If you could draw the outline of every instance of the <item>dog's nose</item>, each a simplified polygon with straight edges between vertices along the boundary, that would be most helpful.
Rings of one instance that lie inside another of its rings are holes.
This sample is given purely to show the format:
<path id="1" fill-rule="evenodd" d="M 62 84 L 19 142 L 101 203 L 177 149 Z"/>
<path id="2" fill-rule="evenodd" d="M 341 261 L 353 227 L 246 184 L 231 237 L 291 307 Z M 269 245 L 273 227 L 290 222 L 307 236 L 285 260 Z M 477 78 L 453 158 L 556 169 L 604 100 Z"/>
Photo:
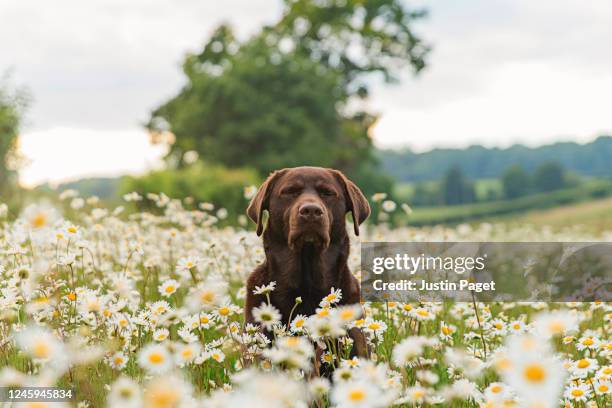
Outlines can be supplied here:
<path id="1" fill-rule="evenodd" d="M 316 220 L 322 217 L 323 213 L 322 207 L 317 204 L 313 203 L 307 203 L 300 206 L 299 211 L 299 215 L 302 219 L 311 221 Z"/>

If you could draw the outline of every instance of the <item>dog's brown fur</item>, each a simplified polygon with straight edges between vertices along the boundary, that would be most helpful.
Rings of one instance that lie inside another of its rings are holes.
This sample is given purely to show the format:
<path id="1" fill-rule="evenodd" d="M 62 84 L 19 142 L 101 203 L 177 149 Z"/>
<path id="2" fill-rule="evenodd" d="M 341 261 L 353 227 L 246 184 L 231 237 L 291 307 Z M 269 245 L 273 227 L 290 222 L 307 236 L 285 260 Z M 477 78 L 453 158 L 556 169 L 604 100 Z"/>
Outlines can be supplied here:
<path id="1" fill-rule="evenodd" d="M 298 167 L 276 171 L 265 181 L 248 207 L 247 214 L 257 225 L 257 234 L 261 235 L 264 229 L 263 222 L 264 209 L 269 212 L 269 219 L 263 237 L 266 260 L 255 269 L 248 278 L 245 317 L 246 323 L 254 323 L 252 310 L 266 300 L 264 296 L 253 295 L 254 288 L 276 280 L 276 288 L 271 294 L 271 302 L 282 314 L 283 323 L 288 324 L 288 319 L 297 297 L 302 299 L 293 314 L 313 315 L 322 298 L 329 294 L 332 287 L 342 289 L 342 304 L 354 304 L 360 301 L 359 284 L 348 268 L 349 242 L 345 224 L 345 214 L 351 211 L 355 234 L 359 236 L 359 226 L 371 214 L 367 200 L 356 185 L 345 177 L 340 171 L 316 167 Z M 364 357 L 367 353 L 366 343 L 362 332 L 353 328 L 349 333 L 354 342 L 353 354 Z"/>

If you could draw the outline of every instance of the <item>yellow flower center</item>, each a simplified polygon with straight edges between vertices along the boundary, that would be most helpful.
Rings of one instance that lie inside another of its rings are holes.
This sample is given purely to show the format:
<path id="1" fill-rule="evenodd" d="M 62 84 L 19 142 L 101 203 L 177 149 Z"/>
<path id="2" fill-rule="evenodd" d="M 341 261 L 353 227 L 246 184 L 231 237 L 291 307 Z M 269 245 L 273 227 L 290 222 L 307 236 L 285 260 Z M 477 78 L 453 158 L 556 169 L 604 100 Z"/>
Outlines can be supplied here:
<path id="1" fill-rule="evenodd" d="M 38 341 L 37 341 L 33 348 L 33 355 L 37 358 L 44 359 L 49 357 L 51 350 L 49 346 L 46 342 L 40 340 Z"/>
<path id="2" fill-rule="evenodd" d="M 351 390 L 348 395 L 348 399 L 351 401 L 356 402 L 364 400 L 366 396 L 365 392 L 363 390 L 355 389 L 356 390 Z"/>
<path id="3" fill-rule="evenodd" d="M 381 325 L 378 323 L 374 322 L 370 324 L 369 324 L 368 328 L 372 330 L 377 330 L 381 328 Z"/>
<path id="4" fill-rule="evenodd" d="M 340 314 L 341 319 L 344 320 L 348 320 L 352 318 L 354 314 L 352 310 L 348 309 L 347 310 L 343 310 Z"/>
<path id="5" fill-rule="evenodd" d="M 202 324 L 206 324 L 211 320 L 208 317 L 204 316 L 203 315 L 200 319 L 200 321 Z"/>
<path id="6" fill-rule="evenodd" d="M 206 292 L 202 292 L 201 297 L 202 302 L 205 303 L 210 303 L 214 300 L 215 296 L 213 292 L 211 291 L 204 291 Z"/>
<path id="7" fill-rule="evenodd" d="M 230 310 L 228 307 L 221 307 L 223 308 L 219 309 L 219 314 L 223 316 L 227 316 L 229 314 Z"/>
<path id="8" fill-rule="evenodd" d="M 165 290 L 166 293 L 170 294 L 174 292 L 175 291 L 175 287 L 172 285 L 168 285 Z"/>
<path id="9" fill-rule="evenodd" d="M 155 364 L 159 364 L 163 362 L 164 358 L 162 354 L 158 352 L 154 352 L 149 355 L 148 359 L 151 363 Z"/>
<path id="10" fill-rule="evenodd" d="M 413 309 L 412 305 L 408 304 L 405 304 L 403 307 L 404 310 L 407 311 L 411 311 Z"/>
<path id="11" fill-rule="evenodd" d="M 73 234 L 77 233 L 78 229 L 74 226 L 71 226 L 67 228 L 67 231 Z"/>
<path id="12" fill-rule="evenodd" d="M 429 316 L 429 312 L 426 310 L 422 309 L 417 311 L 417 315 L 421 316 L 422 317 L 427 317 Z"/>
<path id="13" fill-rule="evenodd" d="M 546 374 L 544 369 L 539 365 L 535 364 L 531 364 L 526 367 L 524 371 L 524 375 L 526 379 L 530 382 L 537 383 L 544 381 Z"/>
<path id="14" fill-rule="evenodd" d="M 304 326 L 305 321 L 302 319 L 295 321 L 295 326 L 299 328 Z"/>
<path id="15" fill-rule="evenodd" d="M 581 369 L 586 368 L 590 366 L 590 362 L 586 359 L 582 359 L 577 362 L 577 367 Z"/>
<path id="16" fill-rule="evenodd" d="M 574 389 L 571 391 L 571 395 L 575 397 L 580 397 L 584 395 L 584 391 L 583 391 L 580 389 Z"/>
<path id="17" fill-rule="evenodd" d="M 495 328 L 497 329 L 501 329 L 503 328 L 503 324 L 498 322 L 499 323 L 495 323 Z"/>
<path id="18" fill-rule="evenodd" d="M 495 394 L 499 393 L 504 389 L 499 385 L 495 385 L 491 387 L 491 392 L 495 393 Z"/>
<path id="19" fill-rule="evenodd" d="M 584 339 L 582 342 L 582 344 L 586 346 L 590 346 L 594 344 L 594 340 L 593 339 L 589 337 L 589 338 Z"/>
<path id="20" fill-rule="evenodd" d="M 115 365 L 119 365 L 123 363 L 124 359 L 121 357 L 115 357 L 114 361 Z"/>
<path id="21" fill-rule="evenodd" d="M 44 213 L 39 213 L 33 218 L 31 222 L 32 226 L 36 228 L 40 228 L 45 226 L 47 222 L 47 215 Z"/>
<path id="22" fill-rule="evenodd" d="M 288 337 L 286 341 L 287 346 L 292 347 L 297 346 L 299 343 L 299 341 L 297 337 Z"/>
<path id="23" fill-rule="evenodd" d="M 193 351 L 189 348 L 186 348 L 182 350 L 181 355 L 184 359 L 191 358 L 192 354 L 193 356 Z"/>
<path id="24" fill-rule="evenodd" d="M 608 391 L 609 389 L 609 387 L 605 384 L 600 384 L 597 389 L 600 392 L 604 393 Z"/>
<path id="25" fill-rule="evenodd" d="M 176 405 L 179 401 L 179 396 L 176 391 L 167 389 L 169 390 L 153 391 L 148 399 L 150 403 L 149 405 L 155 408 L 168 408 L 178 406 Z"/>
<path id="26" fill-rule="evenodd" d="M 548 327 L 550 333 L 557 334 L 561 333 L 564 331 L 565 325 L 560 321 L 556 320 L 551 322 Z"/>
<path id="27" fill-rule="evenodd" d="M 415 390 L 412 392 L 412 396 L 414 399 L 418 399 L 422 398 L 425 394 L 424 391 L 420 390 Z"/>

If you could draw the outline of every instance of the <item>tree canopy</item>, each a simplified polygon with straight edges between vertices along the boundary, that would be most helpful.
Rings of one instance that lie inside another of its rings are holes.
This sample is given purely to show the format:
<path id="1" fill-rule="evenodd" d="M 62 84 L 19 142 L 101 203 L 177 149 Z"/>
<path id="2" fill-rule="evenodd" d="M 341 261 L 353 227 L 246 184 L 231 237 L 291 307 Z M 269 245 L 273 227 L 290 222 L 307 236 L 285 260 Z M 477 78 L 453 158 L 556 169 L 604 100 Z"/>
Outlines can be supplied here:
<path id="1" fill-rule="evenodd" d="M 22 90 L 12 90 L 7 83 L 0 82 L 0 194 L 8 199 L 8 195 L 16 183 L 15 159 L 16 147 L 19 127 L 21 123 L 22 113 L 27 103 L 27 94 Z"/>
<path id="2" fill-rule="evenodd" d="M 188 82 L 178 94 L 153 111 L 148 126 L 152 131 L 168 130 L 177 137 L 169 156 L 181 167 L 184 152 L 195 149 L 205 161 L 231 167 L 253 167 L 263 176 L 272 170 L 282 167 L 308 164 L 340 168 L 358 181 L 368 184 L 372 191 L 388 187 L 388 179 L 380 176 L 368 131 L 377 118 L 374 114 L 357 108 L 358 103 L 351 103 L 368 95 L 367 81 L 377 72 L 387 81 L 394 80 L 405 67 L 410 66 L 417 72 L 424 67 L 427 48 L 411 30 L 412 21 L 423 16 L 423 12 L 409 10 L 398 0 L 359 1 L 355 0 L 332 0 L 324 1 L 297 0 L 285 2 L 285 9 L 279 21 L 263 28 L 245 41 L 238 41 L 231 28 L 226 25 L 219 26 L 197 54 L 188 55 L 182 66 Z"/>

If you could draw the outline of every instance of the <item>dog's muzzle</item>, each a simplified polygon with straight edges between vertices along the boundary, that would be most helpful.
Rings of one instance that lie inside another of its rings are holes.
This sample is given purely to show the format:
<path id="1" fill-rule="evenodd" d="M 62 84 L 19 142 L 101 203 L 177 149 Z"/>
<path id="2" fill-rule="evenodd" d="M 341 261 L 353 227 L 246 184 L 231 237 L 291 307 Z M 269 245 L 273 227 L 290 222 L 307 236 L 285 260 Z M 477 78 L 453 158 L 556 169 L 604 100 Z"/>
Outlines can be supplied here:
<path id="1" fill-rule="evenodd" d="M 318 203 L 312 202 L 307 202 L 298 205 L 295 213 L 290 223 L 291 226 L 289 236 L 289 245 L 294 249 L 301 247 L 305 243 L 310 243 L 326 248 L 329 244 L 329 227 L 330 223 L 326 209 Z"/>

